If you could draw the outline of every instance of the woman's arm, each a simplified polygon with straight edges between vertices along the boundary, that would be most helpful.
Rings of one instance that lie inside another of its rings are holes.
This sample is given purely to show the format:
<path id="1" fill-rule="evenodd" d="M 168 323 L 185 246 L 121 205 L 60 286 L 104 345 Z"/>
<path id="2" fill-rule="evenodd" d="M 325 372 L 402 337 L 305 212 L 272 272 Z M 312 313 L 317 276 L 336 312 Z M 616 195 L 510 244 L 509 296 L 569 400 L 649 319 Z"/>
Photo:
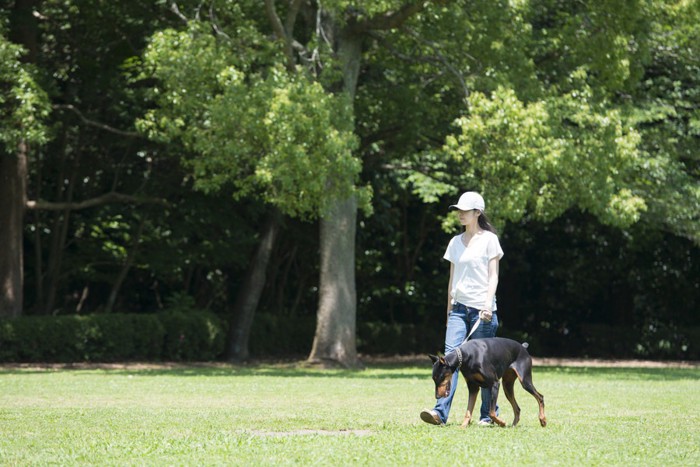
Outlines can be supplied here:
<path id="1" fill-rule="evenodd" d="M 492 311 L 494 296 L 495 296 L 498 284 L 499 266 L 499 262 L 500 258 L 494 257 L 489 261 L 488 268 L 488 285 L 486 302 L 482 311 L 488 312 L 488 317 L 490 321 Z"/>
<path id="2" fill-rule="evenodd" d="M 449 318 L 449 315 L 452 308 L 452 300 L 451 291 L 454 269 L 454 264 L 450 262 L 450 272 L 448 285 L 447 290 L 447 318 Z"/>

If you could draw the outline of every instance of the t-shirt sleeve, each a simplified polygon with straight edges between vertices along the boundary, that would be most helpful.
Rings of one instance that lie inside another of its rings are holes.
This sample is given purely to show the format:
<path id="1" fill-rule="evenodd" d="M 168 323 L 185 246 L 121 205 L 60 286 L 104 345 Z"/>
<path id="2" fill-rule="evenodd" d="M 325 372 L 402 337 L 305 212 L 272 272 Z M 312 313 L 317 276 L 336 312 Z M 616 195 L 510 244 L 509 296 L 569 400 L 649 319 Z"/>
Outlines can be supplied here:
<path id="1" fill-rule="evenodd" d="M 501 247 L 498 237 L 494 234 L 489 241 L 487 248 L 487 253 L 489 260 L 496 258 L 500 259 L 505 255 Z"/>
<path id="2" fill-rule="evenodd" d="M 453 237 L 448 244 L 447 248 L 443 256 L 443 259 L 450 261 L 451 263 L 455 263 L 455 259 L 453 257 L 453 244 L 455 240 L 458 237 Z"/>

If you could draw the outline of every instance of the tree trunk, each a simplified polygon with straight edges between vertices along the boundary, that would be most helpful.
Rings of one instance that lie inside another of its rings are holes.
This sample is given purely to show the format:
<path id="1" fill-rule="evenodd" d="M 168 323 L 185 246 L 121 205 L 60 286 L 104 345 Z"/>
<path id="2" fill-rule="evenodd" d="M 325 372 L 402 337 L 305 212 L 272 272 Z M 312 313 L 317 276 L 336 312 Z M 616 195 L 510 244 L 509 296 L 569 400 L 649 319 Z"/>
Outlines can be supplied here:
<path id="1" fill-rule="evenodd" d="M 326 364 L 339 363 L 346 367 L 357 367 L 359 363 L 356 350 L 356 300 L 355 277 L 355 240 L 357 200 L 353 197 L 334 205 L 330 213 L 320 221 L 320 251 L 321 255 L 320 270 L 319 305 L 317 313 L 317 324 L 312 348 L 308 361 L 314 364 Z"/>
<path id="2" fill-rule="evenodd" d="M 229 361 L 235 362 L 248 360 L 249 355 L 249 337 L 255 312 L 258 306 L 261 294 L 266 281 L 266 273 L 270 258 L 279 229 L 281 214 L 275 209 L 269 216 L 258 248 L 248 268 L 246 279 L 236 298 L 233 308 L 228 340 L 228 348 L 227 357 Z"/>
<path id="3" fill-rule="evenodd" d="M 356 294 L 355 271 L 355 240 L 356 232 L 357 200 L 354 196 L 348 199 L 335 201 L 330 210 L 320 221 L 320 273 L 319 302 L 315 335 L 311 352 L 308 358 L 309 363 L 326 365 L 332 362 L 351 368 L 360 366 L 356 348 Z M 343 70 L 343 89 L 352 103 L 354 100 L 360 66 L 362 47 L 361 37 L 341 32 L 338 38 L 338 54 L 342 62 Z"/>
<path id="4" fill-rule="evenodd" d="M 15 154 L 4 154 L 0 151 L 0 317 L 16 317 L 23 313 L 23 225 L 26 200 L 28 152 L 26 141 L 21 141 L 17 148 L 8 148 L 8 150 L 16 150 Z M 27 51 L 24 61 L 35 62 L 37 50 L 37 27 L 33 12 L 37 0 L 16 0 L 10 15 L 10 40 L 23 46 Z"/>
<path id="5" fill-rule="evenodd" d="M 68 177 L 68 184 L 66 188 L 61 183 L 57 188 L 56 198 L 66 202 L 66 208 L 61 212 L 56 214 L 53 228 L 52 229 L 52 239 L 50 246 L 47 269 L 45 302 L 43 305 L 43 313 L 48 314 L 53 314 L 61 278 L 62 261 L 64 257 L 67 238 L 70 225 L 70 218 L 72 214 L 72 210 L 69 206 L 73 203 L 73 195 L 76 182 L 79 164 L 80 153 L 76 156 L 70 175 L 67 176 L 65 172 L 70 169 L 64 169 L 64 163 L 67 167 L 65 151 L 64 153 L 62 166 L 58 180 L 64 180 Z"/>
<path id="6" fill-rule="evenodd" d="M 105 308 L 105 313 L 109 313 L 113 312 L 119 292 L 130 270 L 133 265 L 139 249 L 142 235 L 146 221 L 146 217 L 142 217 L 136 233 L 133 238 L 132 245 L 128 252 L 126 259 L 112 286 Z"/>
<path id="7" fill-rule="evenodd" d="M 15 317 L 22 314 L 23 306 L 23 221 L 26 197 L 27 157 L 27 146 L 21 142 L 16 153 L 11 155 L 5 154 L 0 154 L 0 281 L 0 317 Z"/>

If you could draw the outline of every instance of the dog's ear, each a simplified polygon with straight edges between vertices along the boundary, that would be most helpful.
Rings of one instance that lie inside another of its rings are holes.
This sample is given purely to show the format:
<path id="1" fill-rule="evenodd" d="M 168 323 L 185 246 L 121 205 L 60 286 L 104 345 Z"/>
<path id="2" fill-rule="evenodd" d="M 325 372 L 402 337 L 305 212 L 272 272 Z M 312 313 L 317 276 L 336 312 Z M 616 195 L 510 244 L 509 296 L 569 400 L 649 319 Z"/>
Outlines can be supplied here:
<path id="1" fill-rule="evenodd" d="M 437 362 L 439 359 L 440 358 L 436 355 L 429 354 L 428 356 L 429 356 L 433 363 Z"/>

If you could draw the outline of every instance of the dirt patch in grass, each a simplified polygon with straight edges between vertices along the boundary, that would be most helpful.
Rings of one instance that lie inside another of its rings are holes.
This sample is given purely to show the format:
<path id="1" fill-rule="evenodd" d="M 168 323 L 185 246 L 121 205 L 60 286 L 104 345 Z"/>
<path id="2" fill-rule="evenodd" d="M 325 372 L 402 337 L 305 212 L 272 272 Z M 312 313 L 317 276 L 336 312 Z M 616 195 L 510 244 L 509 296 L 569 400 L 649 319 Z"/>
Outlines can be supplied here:
<path id="1" fill-rule="evenodd" d="M 19 369 L 30 369 L 59 370 L 63 369 L 92 370 L 98 369 L 109 370 L 157 370 L 203 368 L 221 368 L 255 367 L 261 365 L 271 365 L 280 367 L 293 368 L 305 365 L 305 361 L 301 358 L 296 360 L 288 359 L 283 360 L 265 359 L 258 359 L 242 364 L 233 364 L 225 362 L 138 362 L 104 363 L 81 362 L 75 363 L 10 363 L 0 364 L 0 370 Z M 558 358 L 539 358 L 533 357 L 533 366 L 554 366 L 616 368 L 686 368 L 695 369 L 700 368 L 700 361 L 662 361 L 619 359 Z M 377 366 L 430 366 L 430 361 L 426 355 L 405 355 L 379 356 L 361 355 L 361 360 L 366 367 Z"/>
<path id="2" fill-rule="evenodd" d="M 694 361 L 662 361 L 640 360 L 591 359 L 557 358 L 533 358 L 533 365 L 538 366 L 558 366 L 581 367 L 609 367 L 613 368 L 617 367 L 632 368 L 692 368 L 690 369 L 700 368 L 700 362 Z"/>
<path id="3" fill-rule="evenodd" d="M 256 436 L 273 437 L 300 436 L 320 435 L 321 436 L 344 436 L 348 435 L 365 436 L 372 434 L 371 430 L 356 430 L 352 429 L 336 430 L 306 429 L 297 429 L 299 430 L 281 431 L 265 431 L 259 430 L 247 431 L 245 432 Z"/>
<path id="4" fill-rule="evenodd" d="M 556 366 L 589 367 L 632 368 L 700 368 L 700 361 L 672 361 L 668 360 L 662 361 L 627 359 L 601 359 L 579 358 L 559 358 L 533 357 L 533 366 Z M 374 364 L 383 365 L 430 365 L 430 359 L 425 355 L 406 355 L 400 356 L 397 355 L 393 356 L 363 356 L 362 360 L 365 364 L 370 366 Z"/>

